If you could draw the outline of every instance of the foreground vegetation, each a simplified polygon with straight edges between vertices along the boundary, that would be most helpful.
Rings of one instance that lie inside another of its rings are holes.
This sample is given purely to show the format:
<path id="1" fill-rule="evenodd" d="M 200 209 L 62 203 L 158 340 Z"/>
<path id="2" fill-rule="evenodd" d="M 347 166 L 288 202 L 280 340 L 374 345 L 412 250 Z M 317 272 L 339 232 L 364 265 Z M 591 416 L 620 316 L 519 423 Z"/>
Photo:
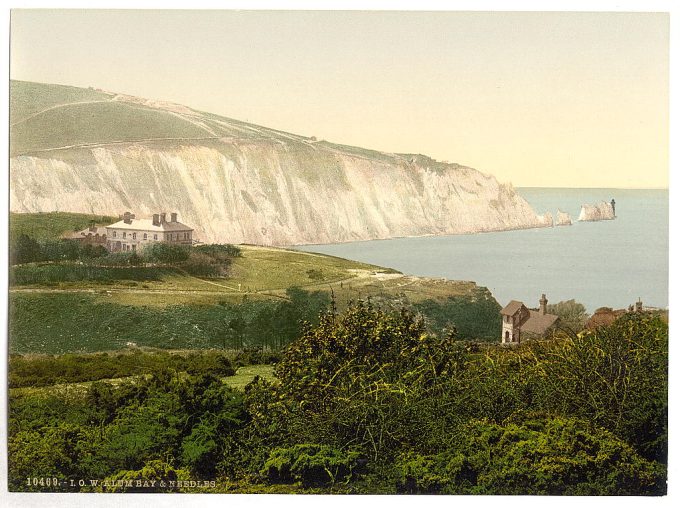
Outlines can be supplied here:
<path id="1" fill-rule="evenodd" d="M 241 391 L 226 383 L 233 358 L 218 352 L 193 358 L 155 360 L 163 365 L 128 381 L 97 381 L 77 396 L 64 397 L 52 392 L 10 390 L 9 414 L 9 478 L 11 490 L 274 492 L 652 495 L 665 493 L 667 449 L 667 374 L 668 327 L 657 315 L 628 314 L 610 326 L 575 336 L 526 343 L 514 349 L 459 341 L 453 332 L 442 338 L 428 333 L 421 319 L 407 310 L 386 311 L 361 301 L 342 313 L 326 312 L 285 349 L 275 366 L 273 381 L 257 377 Z M 64 357 L 48 359 L 14 358 L 9 373 L 25 379 L 34 373 L 70 364 Z M 220 373 L 191 367 L 194 360 L 205 365 L 210 354 L 220 358 Z M 111 357 L 92 355 L 87 370 L 95 370 L 97 362 L 111 366 Z M 58 486 L 31 483 L 31 477 L 57 477 Z M 69 479 L 100 479 L 99 483 L 71 486 Z"/>

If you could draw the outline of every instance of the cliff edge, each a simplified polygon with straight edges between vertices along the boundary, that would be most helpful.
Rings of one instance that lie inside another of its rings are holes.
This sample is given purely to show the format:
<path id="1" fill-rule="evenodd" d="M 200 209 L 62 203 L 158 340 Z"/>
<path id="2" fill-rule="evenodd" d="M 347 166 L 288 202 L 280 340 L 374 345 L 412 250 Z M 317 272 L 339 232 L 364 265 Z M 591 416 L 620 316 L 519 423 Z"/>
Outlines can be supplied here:
<path id="1" fill-rule="evenodd" d="M 114 215 L 130 210 L 139 217 L 162 211 L 177 211 L 182 221 L 193 226 L 201 241 L 282 245 L 339 242 L 409 236 L 455 234 L 551 226 L 553 219 L 537 215 L 528 203 L 509 185 L 500 184 L 494 177 L 465 166 L 439 162 L 420 154 L 394 154 L 335 144 L 237 121 L 163 102 L 156 102 L 99 90 L 13 81 L 11 85 L 10 210 L 14 212 L 64 211 Z"/>

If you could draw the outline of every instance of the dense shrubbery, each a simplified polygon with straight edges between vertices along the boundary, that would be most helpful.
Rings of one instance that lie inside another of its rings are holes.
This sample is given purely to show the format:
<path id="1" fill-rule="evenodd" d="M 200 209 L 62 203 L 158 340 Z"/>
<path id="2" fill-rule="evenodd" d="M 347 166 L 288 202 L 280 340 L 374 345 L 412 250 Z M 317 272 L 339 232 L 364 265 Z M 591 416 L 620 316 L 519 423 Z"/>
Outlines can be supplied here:
<path id="1" fill-rule="evenodd" d="M 10 267 L 9 281 L 10 285 L 36 285 L 55 284 L 61 282 L 91 281 L 105 284 L 120 280 L 139 281 L 156 281 L 161 280 L 162 276 L 173 271 L 172 268 L 162 268 L 151 266 L 131 266 L 127 267 L 117 266 L 93 266 L 86 264 L 29 264 Z"/>
<path id="2" fill-rule="evenodd" d="M 332 485 L 337 482 L 344 482 L 350 479 L 353 471 L 358 465 L 360 454 L 352 451 L 344 452 L 326 445 L 302 444 L 287 448 L 276 448 L 271 451 L 261 471 L 272 482 L 294 483 L 299 481 L 305 487 Z"/>
<path id="3" fill-rule="evenodd" d="M 449 336 L 441 339 L 427 333 L 423 321 L 408 312 L 387 312 L 361 302 L 342 314 L 324 313 L 317 327 L 310 326 L 287 348 L 275 369 L 277 382 L 256 378 L 241 394 L 223 386 L 209 371 L 215 365 L 204 358 L 186 358 L 188 374 L 179 375 L 172 365 L 140 380 L 115 386 L 102 382 L 93 384 L 85 398 L 62 399 L 43 395 L 13 396 L 9 407 L 10 488 L 26 490 L 25 477 L 52 474 L 62 478 L 144 477 L 154 474 L 218 480 L 216 490 L 227 489 L 225 482 L 251 492 L 276 486 L 309 491 L 369 493 L 558 494 L 660 495 L 666 491 L 668 326 L 655 315 L 628 315 L 611 325 L 576 338 L 529 342 L 516 348 L 488 346 L 475 350 Z M 190 366 L 196 360 L 202 375 L 192 375 Z"/>
<path id="4" fill-rule="evenodd" d="M 665 489 L 663 467 L 643 459 L 626 443 L 609 432 L 593 426 L 586 421 L 569 418 L 531 415 L 499 424 L 485 420 L 469 422 L 455 446 L 433 455 L 423 455 L 410 451 L 400 456 L 395 464 L 398 474 L 397 491 L 412 493 L 480 494 L 520 495 L 525 494 L 560 495 L 629 495 L 661 492 Z"/>
<path id="5" fill-rule="evenodd" d="M 331 298 L 324 292 L 309 292 L 293 288 L 287 292 L 290 300 L 256 301 L 239 304 L 209 305 L 174 305 L 165 307 L 120 305 L 92 295 L 63 293 L 51 294 L 16 293 L 11 296 L 10 317 L 11 353 L 37 352 L 56 354 L 70 352 L 93 352 L 125 347 L 129 341 L 144 346 L 171 349 L 197 349 L 210 348 L 229 349 L 260 348 L 278 350 L 300 334 L 303 321 L 316 322 L 320 312 L 328 307 Z"/>
<path id="6" fill-rule="evenodd" d="M 464 339 L 472 339 L 476 340 L 485 339 L 497 341 L 501 333 L 501 323 L 498 317 L 501 307 L 492 296 L 481 288 L 477 292 L 475 305 L 470 305 L 470 297 L 449 297 L 445 302 L 440 302 L 430 299 L 414 304 L 415 309 L 427 316 L 429 329 L 434 333 L 442 335 L 449 335 L 453 332 L 455 336 Z"/>
<path id="7" fill-rule="evenodd" d="M 109 383 L 94 383 L 84 398 L 67 402 L 52 398 L 42 402 L 29 396 L 13 399 L 10 410 L 11 443 L 9 447 L 11 476 L 10 490 L 69 490 L 67 485 L 56 488 L 26 485 L 26 477 L 91 478 L 123 479 L 127 478 L 186 479 L 190 476 L 210 476 L 223 471 L 220 466 L 221 454 L 233 440 L 233 433 L 245 424 L 247 417 L 243 409 L 242 395 L 223 385 L 218 378 L 210 376 L 176 376 L 171 370 L 114 387 Z M 168 457 L 177 465 L 167 464 Z"/>
<path id="8" fill-rule="evenodd" d="M 161 243 L 150 243 L 138 252 L 134 251 L 109 253 L 102 245 L 83 244 L 75 240 L 62 239 L 38 241 L 22 233 L 14 239 L 10 246 L 10 285 L 49 284 L 60 282 L 92 281 L 108 283 L 117 280 L 158 280 L 169 269 L 178 270 L 200 277 L 226 277 L 233 258 L 241 255 L 240 248 L 226 244 L 213 244 L 194 247 Z M 32 263 L 47 263 L 38 265 Z"/>
<path id="9" fill-rule="evenodd" d="M 59 383 L 73 383 L 131 376 L 168 370 L 187 371 L 194 375 L 207 374 L 218 376 L 230 376 L 236 372 L 231 360 L 235 355 L 217 351 L 205 351 L 191 352 L 184 355 L 165 352 L 143 352 L 137 349 L 128 352 L 108 353 L 100 353 L 85 355 L 67 354 L 56 356 L 49 355 L 25 358 L 21 355 L 11 355 L 9 359 L 8 379 L 10 388 L 43 386 Z"/>

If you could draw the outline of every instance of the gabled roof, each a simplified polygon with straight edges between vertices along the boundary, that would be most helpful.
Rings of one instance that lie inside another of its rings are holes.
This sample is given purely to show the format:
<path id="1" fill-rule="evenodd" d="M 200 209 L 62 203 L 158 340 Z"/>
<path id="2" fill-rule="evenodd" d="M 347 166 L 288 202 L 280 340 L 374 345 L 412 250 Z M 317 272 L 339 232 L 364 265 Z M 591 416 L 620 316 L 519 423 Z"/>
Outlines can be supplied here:
<path id="1" fill-rule="evenodd" d="M 539 335 L 543 334 L 560 318 L 556 315 L 548 314 L 542 314 L 538 311 L 533 310 L 529 310 L 529 317 L 521 326 L 521 331 Z"/>
<path id="2" fill-rule="evenodd" d="M 525 305 L 519 301 L 512 300 L 499 312 L 503 315 L 513 316 Z"/>
<path id="3" fill-rule="evenodd" d="M 122 220 L 105 227 L 110 228 L 141 231 L 155 231 L 162 232 L 167 231 L 171 232 L 178 231 L 192 231 L 194 229 L 180 222 L 164 222 L 154 226 L 152 219 L 131 219 L 130 223 L 126 223 Z"/>

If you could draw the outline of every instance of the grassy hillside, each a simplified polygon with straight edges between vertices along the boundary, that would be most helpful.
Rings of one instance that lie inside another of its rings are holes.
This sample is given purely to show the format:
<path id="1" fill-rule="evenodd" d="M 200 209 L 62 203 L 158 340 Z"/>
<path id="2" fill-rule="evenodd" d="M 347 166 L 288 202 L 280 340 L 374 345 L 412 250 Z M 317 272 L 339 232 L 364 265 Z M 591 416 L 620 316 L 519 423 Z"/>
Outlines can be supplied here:
<path id="1" fill-rule="evenodd" d="M 18 156 L 68 146 L 80 146 L 92 144 L 147 140 L 213 138 L 227 137 L 302 140 L 303 137 L 211 114 L 199 112 L 180 106 L 147 102 L 143 99 L 75 87 L 19 81 L 11 81 L 10 106 L 12 117 L 10 135 L 10 156 Z"/>
<path id="2" fill-rule="evenodd" d="M 97 266 L 97 260 L 84 264 L 79 261 L 28 263 L 10 267 L 10 351 L 26 353 L 91 352 L 122 348 L 130 341 L 139 345 L 172 349 L 253 346 L 278 347 L 295 337 L 301 330 L 301 320 L 312 320 L 335 299 L 337 308 L 344 309 L 353 301 L 366 298 L 386 308 L 409 307 L 424 314 L 428 324 L 437 334 L 455 325 L 463 338 L 494 339 L 498 334 L 500 307 L 487 290 L 467 281 L 449 281 L 406 276 L 394 270 L 326 255 L 281 249 L 242 245 L 240 257 L 233 257 L 227 277 L 203 278 L 190 275 L 178 267 Z M 107 218 L 76 214 L 51 213 L 47 214 L 11 214 L 10 233 L 14 238 L 21 233 L 40 238 L 55 238 L 64 231 L 86 226 L 91 218 L 105 224 Z"/>
<path id="3" fill-rule="evenodd" d="M 84 104 L 73 104 L 66 107 L 51 109 L 11 127 L 11 156 L 35 151 L 67 146 L 98 143 L 105 143 L 160 138 L 194 138 L 210 136 L 210 133 L 182 119 L 165 112 L 116 102 L 99 102 Z"/>
<path id="4" fill-rule="evenodd" d="M 11 81 L 10 96 L 11 125 L 10 134 L 10 155 L 15 156 L 43 151 L 66 146 L 81 146 L 97 143 L 112 143 L 186 138 L 190 139 L 205 138 L 201 143 L 205 143 L 222 138 L 257 139 L 269 142 L 312 141 L 306 137 L 176 105 L 154 102 L 139 98 L 75 87 L 23 81 Z M 333 144 L 320 141 L 312 144 L 328 149 L 329 157 L 336 151 L 377 160 L 394 161 L 395 155 L 360 148 Z M 306 144 L 298 149 L 317 151 L 317 147 Z M 87 153 L 77 153 L 78 157 L 88 157 Z"/>
<path id="5" fill-rule="evenodd" d="M 46 109 L 64 104 L 88 101 L 109 101 L 113 95 L 91 89 L 52 84 L 48 85 L 33 82 L 10 80 L 10 125 L 20 122 L 37 113 Z"/>
<path id="6" fill-rule="evenodd" d="M 93 219 L 98 225 L 108 225 L 118 220 L 116 217 L 63 212 L 50 212 L 48 213 L 10 213 L 9 220 L 9 231 L 10 239 L 15 238 L 22 234 L 25 234 L 38 240 L 51 240 L 60 238 L 63 234 L 85 229 Z"/>

